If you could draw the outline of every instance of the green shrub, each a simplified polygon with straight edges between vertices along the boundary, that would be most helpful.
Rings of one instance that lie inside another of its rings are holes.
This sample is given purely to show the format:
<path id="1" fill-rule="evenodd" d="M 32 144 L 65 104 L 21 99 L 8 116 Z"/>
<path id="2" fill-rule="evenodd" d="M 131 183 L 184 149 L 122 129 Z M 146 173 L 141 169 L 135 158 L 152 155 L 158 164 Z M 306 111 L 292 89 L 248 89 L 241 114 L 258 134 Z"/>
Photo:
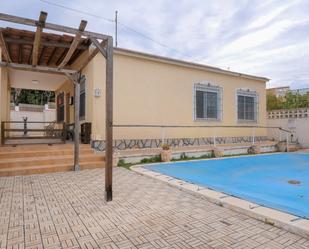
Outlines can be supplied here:
<path id="1" fill-rule="evenodd" d="M 131 163 L 126 163 L 124 159 L 120 159 L 117 166 L 120 167 L 122 167 L 130 170 L 130 167 L 134 165 Z"/>
<path id="2" fill-rule="evenodd" d="M 159 156 L 153 156 L 155 157 L 145 158 L 143 159 L 139 162 L 143 164 L 148 163 L 152 163 L 161 162 L 161 157 Z"/>
<path id="3" fill-rule="evenodd" d="M 172 161 L 181 161 L 192 160 L 203 159 L 212 158 L 214 157 L 212 153 L 208 154 L 204 154 L 204 155 L 197 157 L 193 157 L 195 156 L 191 157 L 188 156 L 184 153 L 181 154 L 179 159 L 172 159 Z"/>

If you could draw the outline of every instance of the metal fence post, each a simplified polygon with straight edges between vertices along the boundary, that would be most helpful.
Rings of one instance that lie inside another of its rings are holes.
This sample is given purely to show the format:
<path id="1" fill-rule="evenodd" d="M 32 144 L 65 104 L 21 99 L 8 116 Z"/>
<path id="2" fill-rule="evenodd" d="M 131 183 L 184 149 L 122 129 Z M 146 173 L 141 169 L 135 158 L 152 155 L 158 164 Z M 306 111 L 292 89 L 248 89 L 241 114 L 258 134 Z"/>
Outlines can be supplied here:
<path id="1" fill-rule="evenodd" d="M 289 140 L 288 142 L 289 138 L 288 140 L 289 136 L 289 134 L 290 133 L 286 132 L 286 140 L 287 152 L 289 152 Z"/>
<path id="2" fill-rule="evenodd" d="M 161 127 L 161 143 L 162 145 L 165 144 L 165 128 L 163 127 Z"/>
<path id="3" fill-rule="evenodd" d="M 216 130 L 216 126 L 214 129 L 213 142 L 215 148 L 216 146 L 216 138 L 217 134 L 216 136 L 217 131 Z"/>
<path id="4" fill-rule="evenodd" d="M 252 130 L 252 145 L 256 144 L 255 143 L 255 127 L 253 127 Z"/>
<path id="5" fill-rule="evenodd" d="M 67 142 L 66 141 L 67 135 L 66 123 L 64 121 L 63 124 L 63 130 L 62 134 L 63 132 L 62 137 L 63 143 Z"/>

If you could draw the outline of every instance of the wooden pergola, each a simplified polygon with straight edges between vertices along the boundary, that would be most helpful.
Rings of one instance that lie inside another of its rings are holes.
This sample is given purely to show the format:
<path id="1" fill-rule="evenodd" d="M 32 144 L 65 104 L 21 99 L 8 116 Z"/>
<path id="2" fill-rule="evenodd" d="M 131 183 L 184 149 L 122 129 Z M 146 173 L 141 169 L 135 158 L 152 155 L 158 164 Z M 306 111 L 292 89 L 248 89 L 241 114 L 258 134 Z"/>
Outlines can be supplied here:
<path id="1" fill-rule="evenodd" d="M 31 26 L 37 28 L 35 32 L 10 28 L 0 28 L 0 45 L 2 52 L 3 61 L 0 60 L 0 66 L 21 70 L 60 74 L 66 75 L 70 79 L 74 85 L 75 92 L 74 111 L 75 128 L 74 155 L 74 170 L 79 170 L 79 125 L 80 127 L 79 115 L 80 97 L 79 99 L 80 84 L 84 79 L 81 72 L 94 57 L 100 52 L 106 59 L 106 107 L 106 122 L 105 127 L 106 131 L 105 168 L 105 197 L 107 201 L 112 201 L 112 172 L 113 150 L 113 40 L 112 36 L 91 32 L 85 30 L 87 22 L 82 20 L 78 28 L 74 28 L 46 22 L 47 16 L 47 12 L 41 12 L 38 20 L 31 19 L 0 13 L 0 20 L 13 23 Z M 91 43 L 95 48 L 82 62 L 77 69 L 72 69 L 71 66 L 84 51 L 89 49 Z M 42 32 L 44 30 L 51 30 L 64 35 Z"/>

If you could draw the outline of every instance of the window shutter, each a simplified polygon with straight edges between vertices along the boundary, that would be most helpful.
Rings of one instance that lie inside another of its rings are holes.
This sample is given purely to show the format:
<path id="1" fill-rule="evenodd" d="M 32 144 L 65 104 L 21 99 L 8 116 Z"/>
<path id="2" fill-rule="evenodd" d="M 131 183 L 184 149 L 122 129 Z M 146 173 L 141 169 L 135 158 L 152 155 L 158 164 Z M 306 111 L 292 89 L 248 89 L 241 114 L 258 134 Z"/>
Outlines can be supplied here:
<path id="1" fill-rule="evenodd" d="M 237 93 L 237 105 L 238 103 L 237 110 L 237 117 L 239 121 L 242 121 L 257 122 L 258 112 L 257 114 L 258 106 L 258 95 L 256 92 L 247 90 L 238 90 Z"/>
<path id="2" fill-rule="evenodd" d="M 210 118 L 217 119 L 218 117 L 218 94 L 215 92 L 205 92 L 206 98 L 207 107 L 206 118 Z"/>
<path id="3" fill-rule="evenodd" d="M 204 95 L 203 91 L 196 91 L 196 118 L 204 118 Z"/>
<path id="4" fill-rule="evenodd" d="M 206 84 L 205 84 L 198 83 L 194 85 L 195 101 L 195 119 L 207 120 L 211 121 L 220 121 L 222 118 L 222 88 L 218 86 L 211 85 L 210 83 Z"/>
<path id="5" fill-rule="evenodd" d="M 245 110 L 244 112 L 245 107 L 244 100 L 244 96 L 238 96 L 238 118 L 239 120 L 243 120 L 245 118 L 244 114 Z"/>

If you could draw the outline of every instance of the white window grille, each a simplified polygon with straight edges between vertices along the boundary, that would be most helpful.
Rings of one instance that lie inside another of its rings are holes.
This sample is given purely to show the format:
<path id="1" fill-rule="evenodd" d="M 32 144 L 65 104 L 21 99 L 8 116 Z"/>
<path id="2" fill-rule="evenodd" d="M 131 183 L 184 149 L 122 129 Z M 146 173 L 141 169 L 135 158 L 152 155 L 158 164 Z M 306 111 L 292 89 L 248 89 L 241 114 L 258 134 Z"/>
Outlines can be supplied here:
<path id="1" fill-rule="evenodd" d="M 244 89 L 240 89 L 238 90 L 237 91 L 236 97 L 237 109 L 237 121 L 240 122 L 250 122 L 257 123 L 258 121 L 258 103 L 259 105 L 258 93 L 254 91 L 250 91 L 249 89 L 243 90 Z"/>
<path id="2" fill-rule="evenodd" d="M 221 121 L 222 119 L 222 88 L 218 86 L 216 86 L 209 84 L 205 84 L 199 83 L 194 85 L 194 119 L 198 121 L 199 120 L 214 121 Z"/>

